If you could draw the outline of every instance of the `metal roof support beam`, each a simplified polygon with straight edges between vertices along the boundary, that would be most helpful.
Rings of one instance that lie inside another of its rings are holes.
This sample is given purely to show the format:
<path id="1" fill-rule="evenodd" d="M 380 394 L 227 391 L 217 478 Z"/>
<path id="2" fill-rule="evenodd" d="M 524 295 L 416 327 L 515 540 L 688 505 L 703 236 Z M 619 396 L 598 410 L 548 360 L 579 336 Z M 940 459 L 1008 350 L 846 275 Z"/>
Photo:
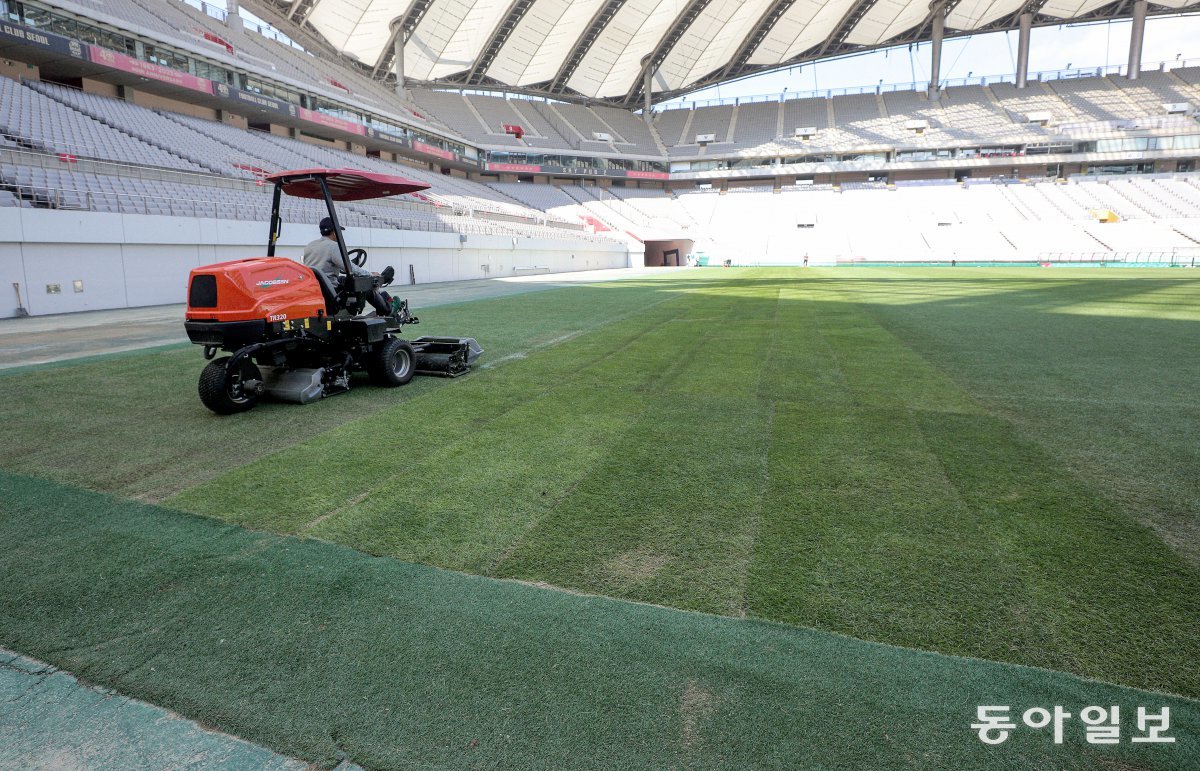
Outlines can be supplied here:
<path id="1" fill-rule="evenodd" d="M 875 4 L 876 0 L 855 0 L 826 40 L 820 47 L 815 57 L 804 56 L 808 59 L 818 59 L 831 51 L 835 51 L 839 49 L 846 38 L 871 7 Z"/>
<path id="2" fill-rule="evenodd" d="M 407 100 L 405 81 L 404 60 L 404 55 L 405 39 L 404 35 L 395 35 L 393 39 L 393 68 L 396 79 L 395 90 L 396 95 L 402 100 Z"/>
<path id="3" fill-rule="evenodd" d="M 528 10 L 533 6 L 535 0 L 513 0 L 505 14 L 490 35 L 487 43 L 480 49 L 480 53 L 466 78 L 466 84 L 476 84 L 480 83 L 503 46 Z"/>
<path id="4" fill-rule="evenodd" d="M 932 101 L 937 99 L 940 85 L 940 73 L 946 13 L 946 8 L 943 0 L 935 0 L 932 19 L 930 81 L 928 89 L 928 98 Z"/>
<path id="5" fill-rule="evenodd" d="M 653 73 L 657 70 L 683 35 L 709 4 L 711 0 L 690 0 L 684 8 L 676 17 L 668 29 L 660 39 L 653 52 L 642 60 L 643 75 L 647 72 Z M 642 76 L 634 82 L 623 101 L 628 105 L 636 104 L 639 89 L 645 80 Z"/>
<path id="6" fill-rule="evenodd" d="M 1019 90 L 1027 87 L 1029 57 L 1033 14 L 1027 12 L 1020 14 L 1016 73 L 1016 86 Z"/>
<path id="7" fill-rule="evenodd" d="M 1133 5 L 1132 22 L 1127 73 L 1127 80 L 1138 80 L 1140 73 L 1145 24 L 1148 7 L 1148 0 L 1136 0 Z"/>
<path id="8" fill-rule="evenodd" d="M 597 11 L 588 25 L 580 35 L 571 49 L 572 53 L 563 63 L 549 85 L 547 90 L 552 93 L 561 93 L 572 75 L 597 39 L 623 5 L 626 0 L 607 0 Z"/>
<path id="9" fill-rule="evenodd" d="M 727 75 L 740 69 L 748 60 L 780 18 L 793 6 L 794 0 L 774 0 L 742 42 L 723 75 Z"/>
<path id="10" fill-rule="evenodd" d="M 292 20 L 295 20 L 297 12 L 305 0 L 293 0 L 287 12 L 287 17 Z"/>
<path id="11" fill-rule="evenodd" d="M 395 46 L 398 41 L 403 41 L 405 37 L 402 21 L 403 17 L 392 20 L 390 36 L 387 42 L 381 51 L 372 71 L 372 78 L 379 78 L 381 73 L 392 67 L 394 63 L 392 59 L 397 50 Z"/>
<path id="12" fill-rule="evenodd" d="M 227 5 L 227 13 L 225 21 L 230 33 L 231 37 L 236 40 L 242 34 L 243 30 L 242 18 L 239 13 L 239 4 L 238 0 L 228 0 Z"/>
<path id="13" fill-rule="evenodd" d="M 379 78 L 381 73 L 392 68 L 395 42 L 399 37 L 405 41 L 420 21 L 433 0 L 412 0 L 408 9 L 404 14 L 393 19 L 389 24 L 391 32 L 388 40 L 381 50 L 378 58 L 372 70 L 372 78 Z"/>
<path id="14" fill-rule="evenodd" d="M 294 41 L 311 53 L 329 56 L 340 56 L 340 52 L 325 40 L 321 34 L 309 26 L 302 26 L 290 20 L 286 15 L 287 9 L 269 0 L 239 0 L 239 5 L 286 34 Z M 282 4 L 288 7 L 289 1 Z"/>
<path id="15" fill-rule="evenodd" d="M 647 124 L 651 124 L 653 119 L 652 106 L 652 84 L 653 72 L 649 67 L 645 67 L 643 75 L 643 118 Z"/>

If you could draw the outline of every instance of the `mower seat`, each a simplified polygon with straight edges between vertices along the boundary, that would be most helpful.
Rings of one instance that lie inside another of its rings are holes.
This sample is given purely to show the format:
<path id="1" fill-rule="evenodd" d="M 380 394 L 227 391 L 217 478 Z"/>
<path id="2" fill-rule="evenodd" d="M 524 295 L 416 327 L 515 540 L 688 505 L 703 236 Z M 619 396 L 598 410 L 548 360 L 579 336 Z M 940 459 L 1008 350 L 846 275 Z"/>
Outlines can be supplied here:
<path id="1" fill-rule="evenodd" d="M 321 288 L 322 295 L 326 305 L 326 316 L 334 316 L 341 308 L 341 303 L 338 296 L 337 290 L 332 280 L 323 272 L 315 268 L 310 268 L 317 280 Z"/>

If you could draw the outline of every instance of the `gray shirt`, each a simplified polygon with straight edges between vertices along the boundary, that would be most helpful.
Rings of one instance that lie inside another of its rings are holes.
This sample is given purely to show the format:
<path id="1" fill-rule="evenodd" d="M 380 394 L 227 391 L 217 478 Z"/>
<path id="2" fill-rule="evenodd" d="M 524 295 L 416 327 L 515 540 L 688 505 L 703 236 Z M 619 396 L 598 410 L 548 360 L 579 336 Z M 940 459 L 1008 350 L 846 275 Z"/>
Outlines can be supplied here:
<path id="1" fill-rule="evenodd" d="M 332 278 L 344 272 L 345 268 L 337 242 L 324 237 L 320 237 L 305 246 L 302 259 L 304 265 L 319 270 Z M 371 275 L 370 271 L 351 264 L 352 272 L 357 275 Z"/>

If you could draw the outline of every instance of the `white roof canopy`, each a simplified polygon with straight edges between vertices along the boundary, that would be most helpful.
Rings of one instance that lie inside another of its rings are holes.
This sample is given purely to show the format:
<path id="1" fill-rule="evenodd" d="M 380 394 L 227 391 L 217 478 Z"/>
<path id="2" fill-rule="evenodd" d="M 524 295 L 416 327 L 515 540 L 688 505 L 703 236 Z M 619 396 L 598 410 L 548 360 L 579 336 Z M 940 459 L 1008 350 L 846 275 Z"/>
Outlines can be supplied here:
<path id="1" fill-rule="evenodd" d="M 933 10 L 929 0 L 271 0 L 285 14 L 313 29 L 338 50 L 384 74 L 392 62 L 392 41 L 398 33 L 405 41 L 404 73 L 408 82 L 465 87 L 510 87 L 566 98 L 596 99 L 634 107 L 640 102 L 645 70 L 650 68 L 655 101 L 760 70 L 880 47 L 929 40 Z M 1022 9 L 1035 13 L 1035 24 L 1054 24 L 1072 20 L 1115 18 L 1130 14 L 1129 3 L 1122 0 L 947 0 L 946 35 L 1015 28 Z M 1200 4 L 1200 0 L 1162 0 L 1151 5 L 1150 13 L 1169 13 Z"/>

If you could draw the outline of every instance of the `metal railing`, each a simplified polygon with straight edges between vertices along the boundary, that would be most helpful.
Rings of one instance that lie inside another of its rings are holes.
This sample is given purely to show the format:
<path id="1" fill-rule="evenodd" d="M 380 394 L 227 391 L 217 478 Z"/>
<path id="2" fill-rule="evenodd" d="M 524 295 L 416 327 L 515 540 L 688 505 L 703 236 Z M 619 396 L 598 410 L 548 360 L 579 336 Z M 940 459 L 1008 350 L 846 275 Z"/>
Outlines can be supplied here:
<path id="1" fill-rule="evenodd" d="M 0 164 L 69 173 L 87 173 L 131 179 L 262 194 L 265 200 L 271 190 L 259 180 L 246 179 L 105 160 L 88 156 L 93 150 L 89 147 L 56 142 L 54 149 L 29 137 L 5 134 L 18 142 L 48 148 L 44 150 L 34 150 L 27 147 L 0 147 Z M 410 199 L 380 199 L 372 205 L 397 210 L 396 219 L 412 224 L 412 229 L 451 232 L 455 229 L 448 226 L 438 227 L 427 221 L 403 217 L 403 211 L 421 211 L 441 216 L 449 214 L 482 222 L 503 222 L 539 226 L 568 233 L 573 237 L 587 234 L 585 225 L 553 219 L 546 215 L 522 215 L 451 203 L 448 207 Z M 148 213 L 149 200 L 175 201 L 175 216 L 216 216 L 208 214 L 224 202 L 202 198 L 172 197 L 120 193 L 110 194 L 81 187 L 43 186 L 11 182 L 5 186 L 0 173 L 0 188 L 47 191 L 42 198 L 31 195 L 26 199 L 35 205 L 50 208 L 81 208 L 67 205 L 63 193 L 73 193 L 82 200 L 84 209 L 95 210 L 94 202 L 106 195 L 126 196 L 142 200 L 142 205 L 117 209 L 126 213 Z M 246 164 L 261 168 L 262 163 L 256 159 L 246 159 Z M 69 148 L 78 152 L 65 153 L 55 150 Z M 243 159 L 231 158 L 230 163 Z"/>
<path id="2" fill-rule="evenodd" d="M 263 36 L 292 47 L 302 50 L 297 44 L 285 35 L 272 27 L 257 24 L 248 19 L 241 18 L 243 27 L 250 29 Z M 226 8 L 216 6 L 202 0 L 182 0 L 185 4 L 189 5 L 217 21 L 227 22 L 228 12 Z"/>
<path id="3" fill-rule="evenodd" d="M 266 220 L 270 213 L 265 193 L 262 205 L 248 206 L 242 202 L 155 195 L 7 182 L 0 179 L 0 189 L 12 192 L 20 204 L 33 208 L 94 211 L 136 214 L 242 220 Z M 568 223 L 526 222 L 519 218 L 463 216 L 464 222 L 418 219 L 403 216 L 404 209 L 399 207 L 395 216 L 360 210 L 349 204 L 343 208 L 342 220 L 346 225 L 432 232 L 467 232 L 484 235 L 502 235 L 564 237 L 594 241 L 604 240 L 586 232 L 585 226 Z M 296 223 L 308 222 L 308 218 L 284 211 L 285 222 Z M 523 231 L 512 225 L 522 225 L 530 230 Z"/>
<path id="4" fill-rule="evenodd" d="M 1073 263 L 1106 265 L 1115 263 L 1126 264 L 1165 265 L 1195 267 L 1200 259 L 1200 247 L 1176 247 L 1169 250 L 1089 252 L 1043 252 L 1038 255 L 1038 262 L 1059 263 Z"/>
<path id="5" fill-rule="evenodd" d="M 71 172 L 87 172 L 152 181 L 159 181 L 178 184 L 191 184 L 222 188 L 241 189 L 253 189 L 259 186 L 255 180 L 225 177 L 210 173 L 195 172 L 106 160 L 74 152 L 60 152 L 52 148 L 36 150 L 23 147 L 0 147 L 0 163 Z M 45 143 L 38 143 L 32 139 L 17 137 L 17 141 L 46 147 Z M 82 149 L 82 147 L 55 142 L 55 147 Z"/>
<path id="6" fill-rule="evenodd" d="M 580 137 L 583 133 L 575 130 L 557 113 L 548 106 L 548 102 L 543 103 L 534 101 L 531 106 L 563 139 L 573 149 L 580 150 L 582 142 Z"/>
<path id="7" fill-rule="evenodd" d="M 790 92 L 786 91 L 779 93 L 675 102 L 657 106 L 653 111 L 658 112 L 724 105 L 745 104 L 759 102 L 779 102 L 803 99 L 831 98 L 837 96 L 926 90 L 929 84 L 928 80 L 906 82 Z M 1042 71 L 1029 74 L 1028 80 L 1043 82 L 1093 77 L 1125 75 L 1127 68 L 1126 64 Z M 1005 74 L 942 79 L 939 88 L 966 86 L 985 86 L 996 83 L 1015 83 L 1016 77 L 1014 73 Z M 1143 62 L 1141 71 L 1156 70 L 1164 72 L 1179 68 L 1200 66 L 1200 59 L 1181 59 L 1169 62 L 1164 61 L 1148 63 Z"/>

